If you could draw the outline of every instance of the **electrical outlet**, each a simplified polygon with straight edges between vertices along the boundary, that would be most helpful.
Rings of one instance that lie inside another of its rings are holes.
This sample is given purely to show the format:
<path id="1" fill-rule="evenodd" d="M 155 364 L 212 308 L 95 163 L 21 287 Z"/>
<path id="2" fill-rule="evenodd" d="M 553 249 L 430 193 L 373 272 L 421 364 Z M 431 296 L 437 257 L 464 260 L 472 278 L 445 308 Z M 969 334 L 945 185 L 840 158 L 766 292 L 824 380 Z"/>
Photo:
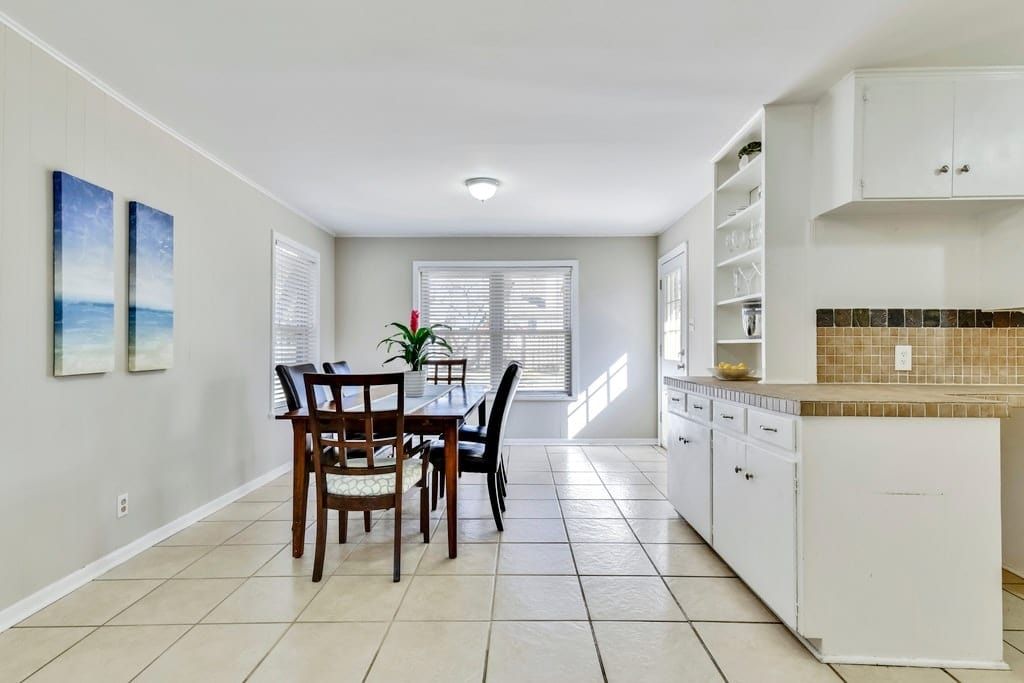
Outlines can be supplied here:
<path id="1" fill-rule="evenodd" d="M 117 498 L 117 518 L 125 517 L 128 513 L 128 493 L 121 493 Z"/>
<path id="2" fill-rule="evenodd" d="M 912 346 L 908 345 L 897 345 L 895 348 L 895 371 L 910 371 L 912 368 Z"/>

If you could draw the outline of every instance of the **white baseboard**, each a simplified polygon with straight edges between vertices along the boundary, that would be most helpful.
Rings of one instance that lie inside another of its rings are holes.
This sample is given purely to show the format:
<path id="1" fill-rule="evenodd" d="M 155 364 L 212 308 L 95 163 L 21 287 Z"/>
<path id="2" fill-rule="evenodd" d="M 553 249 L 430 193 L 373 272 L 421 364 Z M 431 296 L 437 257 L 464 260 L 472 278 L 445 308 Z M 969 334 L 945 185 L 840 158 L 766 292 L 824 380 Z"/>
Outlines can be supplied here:
<path id="1" fill-rule="evenodd" d="M 113 551 L 0 611 L 0 631 L 7 629 L 101 575 L 167 538 L 275 479 L 291 471 L 291 463 L 287 463 L 268 472 L 176 519 Z"/>
<path id="2" fill-rule="evenodd" d="M 648 445 L 653 446 L 658 445 L 658 439 L 654 437 L 648 438 L 589 438 L 579 439 L 557 438 L 505 438 L 506 445 L 612 445 L 616 446 L 635 445 Z"/>

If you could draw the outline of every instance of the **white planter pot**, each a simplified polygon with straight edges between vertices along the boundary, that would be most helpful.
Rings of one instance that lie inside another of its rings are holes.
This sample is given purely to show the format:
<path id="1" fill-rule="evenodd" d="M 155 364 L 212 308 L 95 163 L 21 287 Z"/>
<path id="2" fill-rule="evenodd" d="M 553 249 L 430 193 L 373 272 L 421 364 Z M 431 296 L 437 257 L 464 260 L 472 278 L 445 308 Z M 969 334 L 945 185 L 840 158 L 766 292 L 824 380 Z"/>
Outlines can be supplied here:
<path id="1" fill-rule="evenodd" d="M 405 395 L 413 397 L 419 397 L 424 395 L 425 391 L 427 372 L 424 368 L 419 370 L 412 370 L 404 372 L 404 391 Z"/>

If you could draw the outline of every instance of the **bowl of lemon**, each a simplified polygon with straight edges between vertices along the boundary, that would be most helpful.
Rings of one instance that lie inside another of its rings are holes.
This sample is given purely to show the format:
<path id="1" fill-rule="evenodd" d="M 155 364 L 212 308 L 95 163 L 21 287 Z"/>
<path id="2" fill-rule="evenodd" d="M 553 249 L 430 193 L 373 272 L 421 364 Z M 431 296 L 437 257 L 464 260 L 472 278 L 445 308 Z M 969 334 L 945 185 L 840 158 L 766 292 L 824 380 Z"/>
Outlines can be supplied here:
<path id="1" fill-rule="evenodd" d="M 722 380 L 744 380 L 757 379 L 750 376 L 751 370 L 746 364 L 742 362 L 734 364 L 721 362 L 709 370 L 715 377 Z"/>

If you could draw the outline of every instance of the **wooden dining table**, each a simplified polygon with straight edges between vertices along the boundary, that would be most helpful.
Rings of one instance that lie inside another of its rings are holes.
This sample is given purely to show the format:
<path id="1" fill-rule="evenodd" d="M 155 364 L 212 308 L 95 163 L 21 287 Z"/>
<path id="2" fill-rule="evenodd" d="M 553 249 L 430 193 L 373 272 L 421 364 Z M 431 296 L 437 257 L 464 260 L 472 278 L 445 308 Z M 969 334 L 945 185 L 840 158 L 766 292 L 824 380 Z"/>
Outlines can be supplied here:
<path id="1" fill-rule="evenodd" d="M 439 435 L 444 439 L 445 459 L 445 485 L 449 558 L 457 558 L 457 518 L 458 436 L 459 428 L 475 410 L 479 412 L 480 424 L 484 423 L 486 395 L 489 389 L 484 386 L 428 385 L 424 397 L 404 397 L 404 428 L 407 433 L 423 435 Z M 291 421 L 293 433 L 293 492 L 292 549 L 293 557 L 301 557 L 304 550 L 310 468 L 311 464 L 307 455 L 307 437 L 312 431 L 308 410 L 302 407 L 276 416 L 278 420 Z M 374 400 L 388 403 L 389 396 Z M 394 394 L 389 398 L 393 405 Z M 357 396 L 353 401 L 361 401 Z"/>

